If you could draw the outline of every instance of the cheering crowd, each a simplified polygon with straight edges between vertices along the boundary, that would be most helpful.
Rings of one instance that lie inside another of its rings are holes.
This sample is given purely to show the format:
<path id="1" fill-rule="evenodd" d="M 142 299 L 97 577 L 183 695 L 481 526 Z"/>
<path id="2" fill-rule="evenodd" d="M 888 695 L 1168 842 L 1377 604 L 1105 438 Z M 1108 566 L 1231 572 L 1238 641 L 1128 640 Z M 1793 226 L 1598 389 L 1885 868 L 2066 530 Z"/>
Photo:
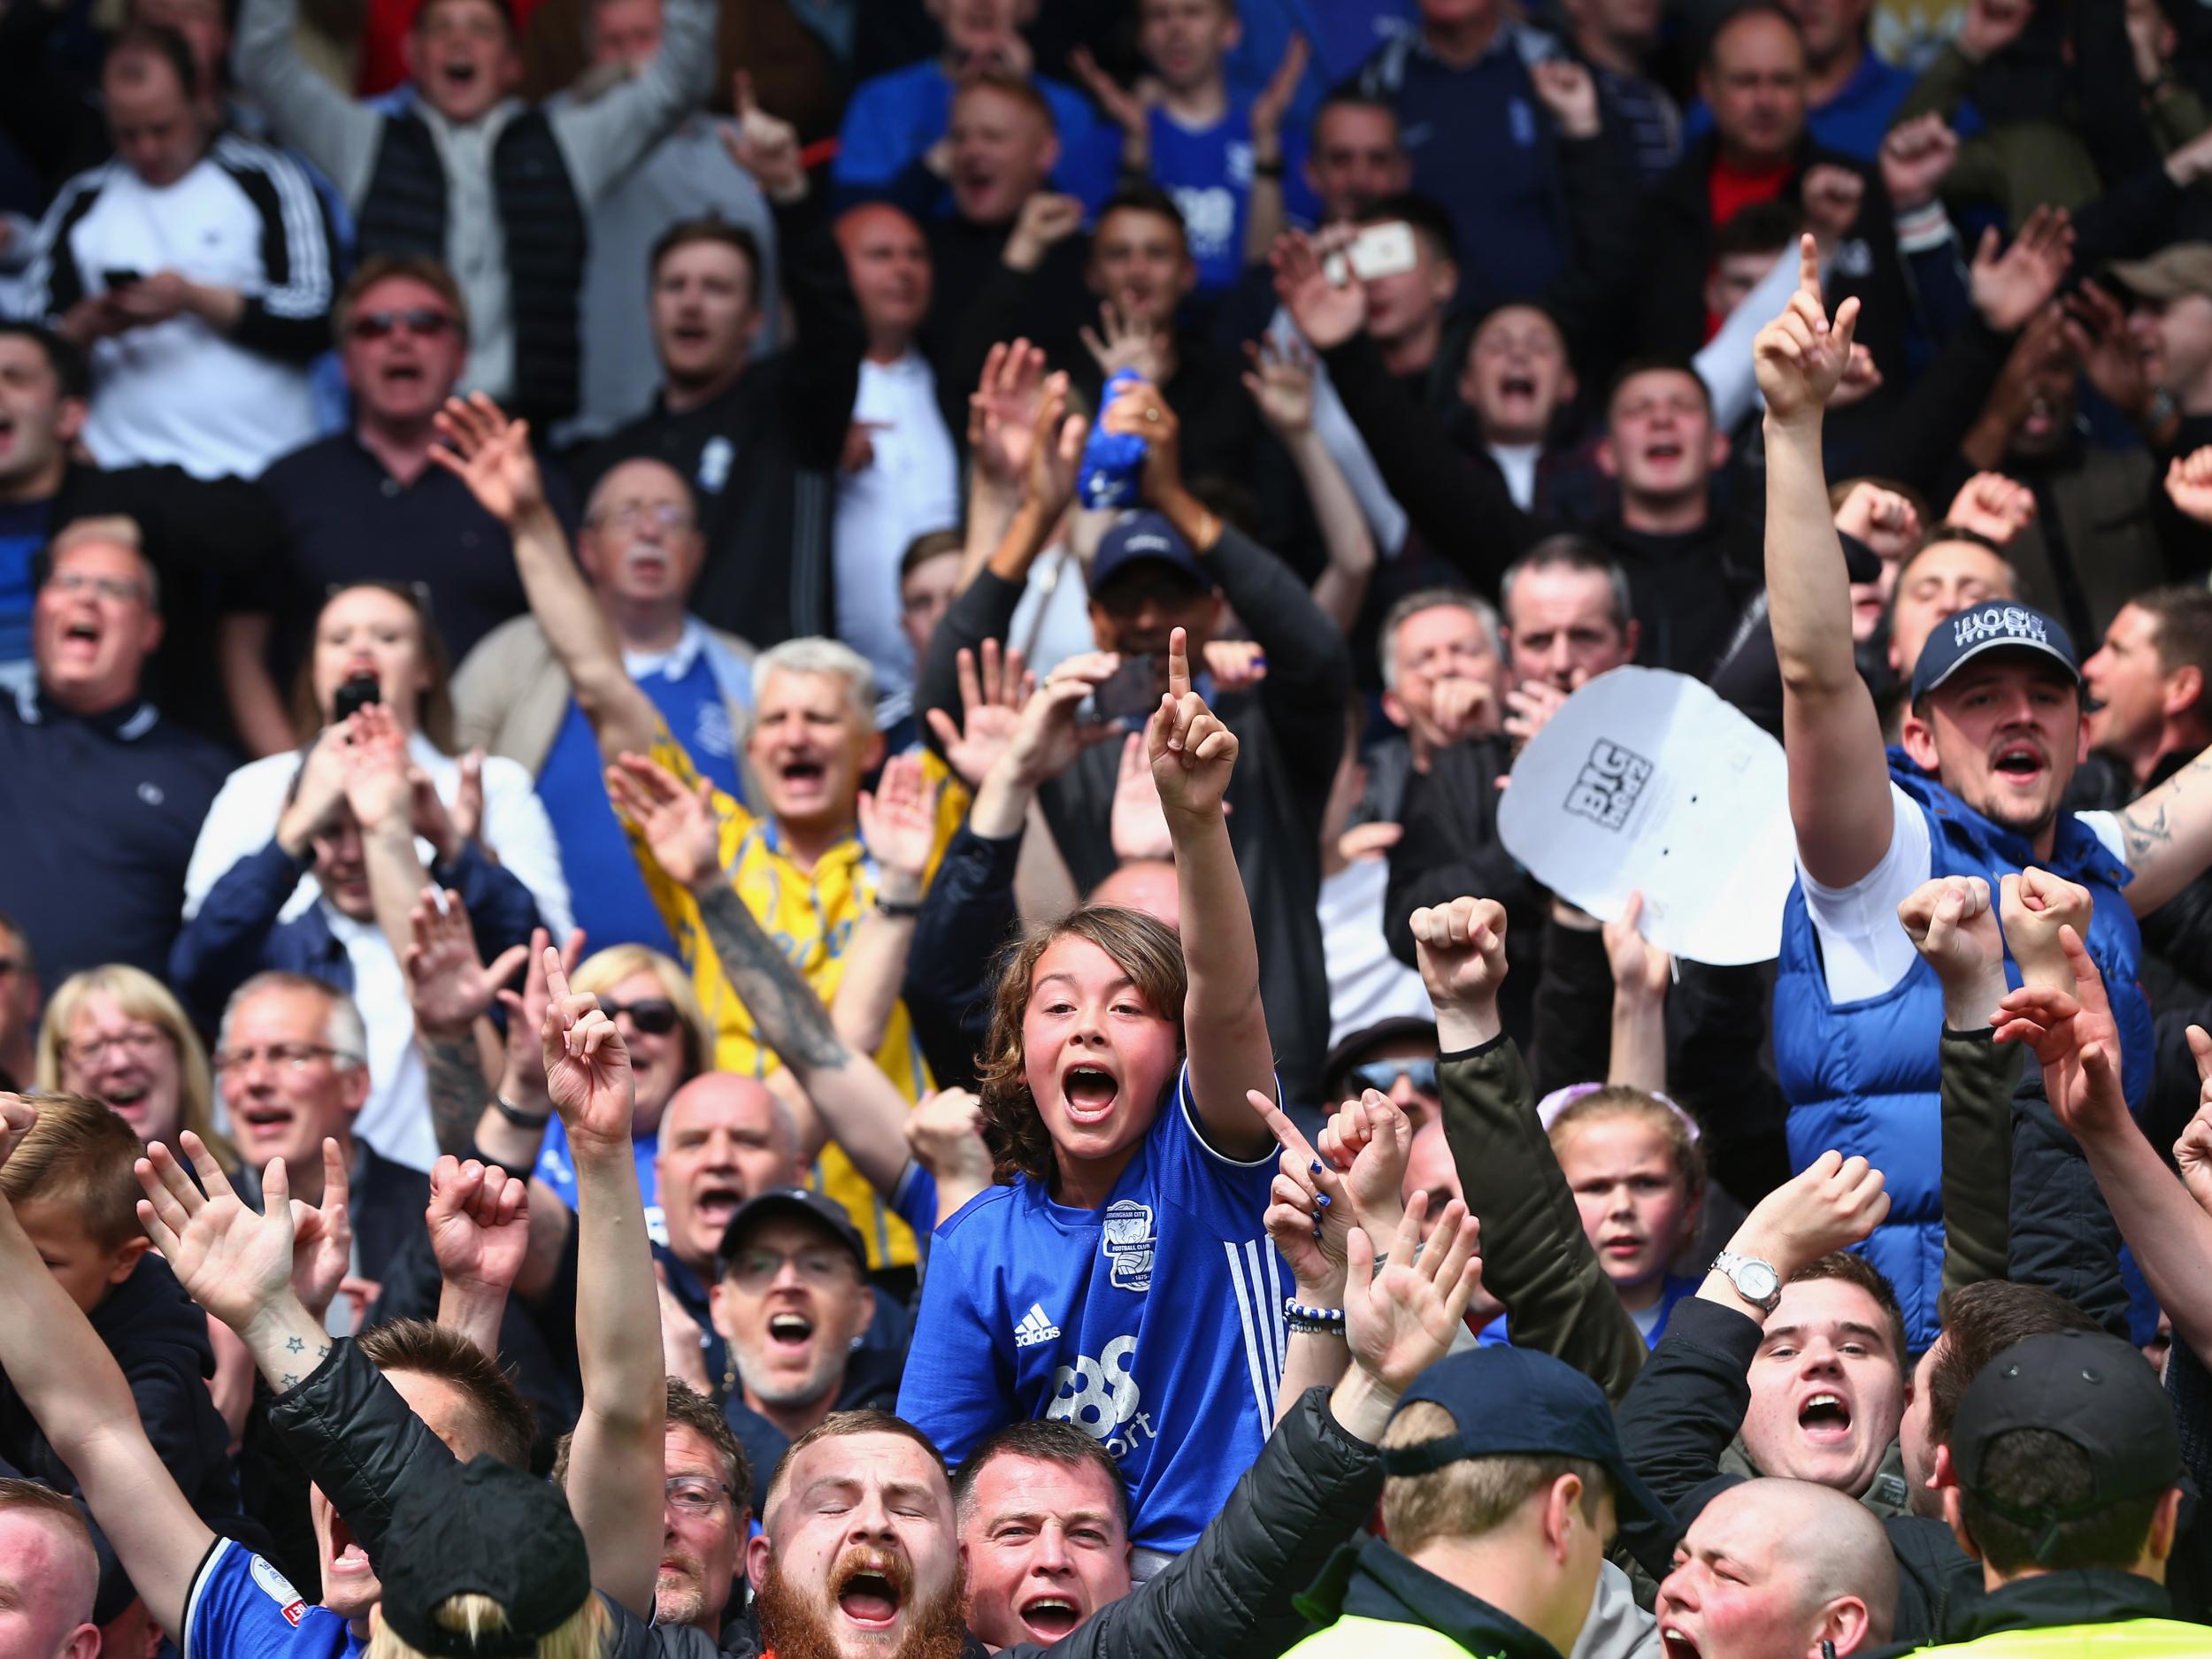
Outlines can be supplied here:
<path id="1" fill-rule="evenodd" d="M 1786 1659 L 2212 1652 L 2212 12 L 2185 0 L 0 0 L 0 1659 Z M 1569 824 L 1716 785 L 1719 752 L 1762 756 L 1794 870 L 1757 885 L 1567 868 Z M 1583 734 L 1618 692 L 1703 711 L 1706 753 L 1649 760 Z M 1694 956 L 1708 913 L 1760 949 Z"/>

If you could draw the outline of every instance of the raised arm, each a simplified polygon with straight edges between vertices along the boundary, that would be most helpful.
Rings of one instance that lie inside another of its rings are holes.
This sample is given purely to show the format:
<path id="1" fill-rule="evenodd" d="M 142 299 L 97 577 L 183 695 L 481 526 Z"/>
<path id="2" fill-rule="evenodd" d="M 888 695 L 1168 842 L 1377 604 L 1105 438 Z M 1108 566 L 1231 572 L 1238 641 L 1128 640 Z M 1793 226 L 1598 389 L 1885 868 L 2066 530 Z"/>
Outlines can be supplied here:
<path id="1" fill-rule="evenodd" d="M 424 1217 L 442 1281 L 436 1323 L 467 1337 L 483 1353 L 497 1362 L 500 1355 L 500 1332 L 510 1291 L 528 1253 L 529 1218 L 526 1181 L 471 1157 L 465 1162 L 449 1155 L 440 1157 L 431 1171 L 431 1193 Z"/>
<path id="2" fill-rule="evenodd" d="M 1824 410 L 1846 367 L 1859 308 L 1855 299 L 1843 302 L 1832 326 L 1823 307 L 1815 241 L 1809 234 L 1801 238 L 1800 283 L 1781 315 L 1759 334 L 1755 348 L 1758 384 L 1766 399 L 1767 499 L 1766 569 L 1770 617 L 1784 688 L 1784 733 L 1798 856 L 1808 874 L 1825 887 L 1846 887 L 1870 872 L 1887 850 L 1893 818 L 1881 730 L 1870 694 L 1856 671 L 1853 657 L 1847 572 L 1829 504 L 1821 451 Z"/>
<path id="3" fill-rule="evenodd" d="M 571 174 L 579 198 L 588 209 L 705 100 L 712 90 L 717 55 L 714 39 L 718 9 L 713 0 L 667 0 L 662 40 L 650 60 L 595 98 L 556 99 L 546 106 L 549 121 Z"/>
<path id="4" fill-rule="evenodd" d="M 2135 878 L 2124 890 L 2130 907 L 2139 917 L 2151 913 L 2212 864 L 2212 749 L 2206 750 L 2119 814 L 2128 861 Z"/>
<path id="5" fill-rule="evenodd" d="M 181 1644 L 190 1583 L 215 1538 L 165 1468 L 139 1419 L 127 1383 L 110 1350 L 47 1267 L 5 1197 L 0 1195 L 0 1370 L 77 1480 L 96 1519 L 111 1541 L 130 1580 L 157 1620 Z M 35 1106 L 12 1094 L 0 1094 L 0 1165 L 36 1120 Z"/>
<path id="6" fill-rule="evenodd" d="M 247 96 L 269 114 L 279 137 L 328 175 L 346 201 L 357 208 L 366 192 L 386 118 L 379 111 L 346 96 L 302 58 L 293 42 L 298 9 L 295 0 L 248 0 L 239 12 L 232 65 Z"/>
<path id="7" fill-rule="evenodd" d="M 2120 1047 L 2100 972 L 2070 924 L 2060 935 L 2073 988 L 2062 990 L 2039 977 L 2007 995 L 2000 1010 L 1999 1041 L 2026 1042 L 2042 1065 L 2047 1094 L 2060 1120 L 2077 1140 L 2153 1294 L 2172 1319 L 2176 1335 L 2200 1355 L 2212 1347 L 2212 1279 L 2204 1269 L 2212 1257 L 2212 1217 L 2174 1176 L 2133 1123 L 2120 1082 Z M 2212 1043 L 2195 1032 L 2189 1041 L 2202 1073 L 2212 1056 Z"/>
<path id="8" fill-rule="evenodd" d="M 592 995 L 572 994 L 559 956 L 549 948 L 542 957 L 549 998 L 540 1033 L 549 1094 L 567 1131 L 577 1178 L 579 1258 L 576 1329 L 584 1402 L 572 1444 L 567 1494 L 589 1548 L 595 1588 L 642 1617 L 651 1617 L 664 1535 L 665 1386 L 661 1357 L 656 1282 L 632 1144 L 633 1079 L 624 1039 Z"/>
<path id="9" fill-rule="evenodd" d="M 649 700 L 628 676 L 615 631 L 585 580 L 544 494 L 539 468 L 528 441 L 528 422 L 509 420 L 490 398 L 479 392 L 467 399 L 449 398 L 436 424 L 452 448 L 433 447 L 430 458 L 460 478 L 488 512 L 510 531 L 518 568 L 532 611 L 597 736 L 603 759 L 649 749 L 658 718 Z"/>
<path id="10" fill-rule="evenodd" d="M 1229 838 L 1222 800 L 1238 754 L 1238 740 L 1192 689 L 1186 631 L 1179 627 L 1171 632 L 1168 690 L 1147 727 L 1148 749 L 1174 848 L 1187 987 L 1183 1012 L 1192 1091 L 1207 1142 L 1225 1156 L 1256 1158 L 1269 1142 L 1265 1128 L 1245 1104 L 1248 1090 L 1275 1101 L 1279 1092 L 1259 986 L 1260 965 L 1249 906 Z"/>
<path id="11" fill-rule="evenodd" d="M 1314 371 L 1311 352 L 1296 340 L 1279 342 L 1271 336 L 1256 346 L 1247 343 L 1253 365 L 1242 379 L 1263 419 L 1291 457 L 1320 529 L 1328 562 L 1310 589 L 1316 604 L 1340 629 L 1349 634 L 1360 614 L 1377 562 L 1377 548 L 1365 515 L 1344 471 L 1314 427 Z"/>
<path id="12" fill-rule="evenodd" d="M 1668 1086 L 1664 1002 L 1674 968 L 1671 954 L 1645 938 L 1640 928 L 1643 898 L 1632 890 L 1618 920 L 1601 926 L 1614 985 L 1607 1084 L 1625 1085 L 1663 1094 Z"/>
<path id="13" fill-rule="evenodd" d="M 1413 913 L 1410 924 L 1422 979 L 1438 1014 L 1443 1128 L 1470 1210 L 1483 1225 L 1490 1293 L 1505 1304 L 1513 1340 L 1553 1354 L 1586 1372 L 1617 1402 L 1624 1394 L 1645 1361 L 1645 1344 L 1603 1271 L 1538 1113 L 1533 1088 L 1515 1043 L 1503 1037 L 1496 1001 L 1507 967 L 1505 910 L 1494 900 L 1463 897 Z"/>
<path id="14" fill-rule="evenodd" d="M 848 1048 L 818 995 L 769 937 L 721 868 L 718 855 L 718 830 L 708 783 L 687 792 L 670 772 L 647 757 L 626 754 L 608 773 L 609 790 L 618 810 L 641 833 L 664 872 L 695 897 L 702 928 L 734 994 L 752 1015 L 761 1041 L 787 1065 L 864 1178 L 882 1194 L 893 1193 L 909 1158 L 903 1125 L 910 1104 L 869 1056 Z"/>
<path id="15" fill-rule="evenodd" d="M 1947 877 L 1927 881 L 1899 905 L 1899 920 L 1924 959 L 1933 968 L 1943 988 L 1945 1016 L 1939 1040 L 1945 1291 L 2008 1275 L 2012 1126 L 2012 1087 L 2018 1070 L 2016 1052 L 1995 1046 L 1988 1013 L 2005 995 L 2004 943 L 1986 881 L 1979 877 Z"/>
<path id="16" fill-rule="evenodd" d="M 403 956 L 411 943 L 411 910 L 429 879 L 417 850 L 413 808 L 415 788 L 409 776 L 405 738 L 389 710 L 378 704 L 368 704 L 349 719 L 342 755 L 345 798 L 359 827 L 363 861 L 375 919 L 396 956 Z"/>

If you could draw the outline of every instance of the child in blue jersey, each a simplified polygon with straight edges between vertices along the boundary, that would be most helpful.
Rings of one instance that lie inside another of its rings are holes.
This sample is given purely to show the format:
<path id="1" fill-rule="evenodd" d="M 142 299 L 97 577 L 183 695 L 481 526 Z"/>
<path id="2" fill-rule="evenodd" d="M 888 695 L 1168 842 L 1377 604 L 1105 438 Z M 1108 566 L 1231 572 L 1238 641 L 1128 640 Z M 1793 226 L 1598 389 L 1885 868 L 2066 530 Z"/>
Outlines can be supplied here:
<path id="1" fill-rule="evenodd" d="M 1168 692 L 1147 728 L 1148 749 L 1174 845 L 1182 935 L 1137 912 L 1094 905 L 1031 933 L 1012 953 L 996 992 L 982 1076 L 984 1126 L 1001 1181 L 949 1219 L 938 1232 L 898 1409 L 956 1463 L 994 1429 L 1025 1417 L 1070 1420 L 1093 1435 L 1118 1461 L 1131 1491 L 1131 1541 L 1154 1561 L 1191 1545 L 1271 1431 L 1285 1349 L 1282 1303 L 1293 1286 L 1263 1225 L 1277 1162 L 1273 1136 L 1244 1096 L 1278 1093 L 1258 987 L 1257 946 L 1222 810 L 1238 741 L 1191 690 L 1185 634 L 1171 634 Z"/>
<path id="2" fill-rule="evenodd" d="M 1304 154 L 1289 155 L 1294 136 L 1285 132 L 1284 116 L 1302 77 L 1310 53 L 1303 37 L 1294 32 L 1270 82 L 1255 96 L 1233 94 L 1223 65 L 1241 35 L 1233 0 L 1141 0 L 1138 42 L 1149 72 L 1139 91 L 1122 88 L 1080 48 L 1070 60 L 1113 123 L 1094 130 L 1094 142 L 1110 146 L 1118 136 L 1119 168 L 1125 180 L 1148 179 L 1172 197 L 1182 218 L 1201 294 L 1217 295 L 1233 285 L 1246 265 L 1262 263 L 1273 240 L 1286 227 L 1285 180 L 1300 175 Z M 1303 196 L 1294 205 L 1303 212 L 1312 205 Z"/>

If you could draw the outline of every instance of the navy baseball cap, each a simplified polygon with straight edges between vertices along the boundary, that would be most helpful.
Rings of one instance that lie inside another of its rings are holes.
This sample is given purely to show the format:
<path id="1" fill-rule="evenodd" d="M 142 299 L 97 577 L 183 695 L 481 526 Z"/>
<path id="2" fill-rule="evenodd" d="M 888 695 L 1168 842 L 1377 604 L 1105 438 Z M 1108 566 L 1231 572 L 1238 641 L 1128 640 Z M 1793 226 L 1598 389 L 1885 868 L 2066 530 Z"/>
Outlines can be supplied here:
<path id="1" fill-rule="evenodd" d="M 1965 663 L 1994 650 L 2018 650 L 2034 653 L 2062 668 L 2070 680 L 2078 686 L 2081 680 L 2080 663 L 2071 640 L 2060 622 L 2037 609 L 2010 600 L 1989 600 L 1941 620 L 1926 639 L 1912 675 L 1909 696 L 1915 703 L 1941 686 Z"/>
<path id="2" fill-rule="evenodd" d="M 717 1253 L 718 1271 L 724 1271 L 737 1254 L 745 1233 L 761 1221 L 777 1214 L 798 1215 L 833 1234 L 838 1243 L 852 1255 L 864 1274 L 868 1267 L 865 1249 L 859 1234 L 843 1207 L 826 1195 L 803 1187 L 791 1187 L 765 1189 L 744 1201 L 733 1214 L 721 1240 Z"/>
<path id="3" fill-rule="evenodd" d="M 1501 1346 L 1471 1349 L 1448 1357 L 1425 1370 L 1402 1398 L 1397 1411 L 1419 1400 L 1440 1405 L 1451 1416 L 1458 1432 L 1438 1440 L 1381 1450 L 1380 1458 L 1386 1476 L 1427 1474 L 1464 1459 L 1496 1456 L 1564 1456 L 1598 1463 L 1612 1482 L 1617 1518 L 1646 1521 L 1673 1531 L 1675 1519 L 1631 1470 L 1620 1446 L 1611 1408 L 1596 1383 L 1561 1360 L 1535 1350 Z"/>
<path id="4" fill-rule="evenodd" d="M 2183 1461 L 2172 1405 L 2157 1376 L 2137 1348 L 2108 1334 L 2070 1330 L 2027 1339 L 2001 1352 L 1979 1371 L 1959 1401 L 1949 1444 L 1961 1486 L 2019 1525 L 2061 1523 L 2122 1500 L 2162 1491 L 2183 1482 Z M 2041 1429 L 2070 1441 L 2083 1452 L 2093 1469 L 2093 1495 L 2075 1509 L 2014 1513 L 1998 1506 L 1980 1489 L 1985 1459 L 1993 1441 L 2008 1432 Z"/>
<path id="5" fill-rule="evenodd" d="M 1163 514 L 1148 510 L 1127 514 L 1111 527 L 1102 539 L 1092 565 L 1090 586 L 1094 594 L 1102 590 L 1119 572 L 1139 563 L 1152 562 L 1171 567 L 1204 592 L 1214 592 L 1217 584 L 1180 534 Z"/>

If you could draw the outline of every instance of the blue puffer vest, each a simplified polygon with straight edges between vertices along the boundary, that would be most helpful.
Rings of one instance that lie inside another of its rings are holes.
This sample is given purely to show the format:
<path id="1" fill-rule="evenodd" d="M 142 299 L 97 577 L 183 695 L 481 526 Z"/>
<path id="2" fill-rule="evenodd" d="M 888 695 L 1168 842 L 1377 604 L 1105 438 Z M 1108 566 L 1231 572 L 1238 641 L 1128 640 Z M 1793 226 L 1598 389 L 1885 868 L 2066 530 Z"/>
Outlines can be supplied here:
<path id="1" fill-rule="evenodd" d="M 1816 933 L 1799 884 L 1786 902 L 1773 1017 L 1773 1043 L 1779 1079 L 1790 1107 L 1786 1133 L 1793 1166 L 1801 1171 L 1828 1148 L 1865 1156 L 1885 1173 L 1893 1204 L 1888 1219 L 1863 1248 L 1867 1257 L 1891 1279 L 1903 1308 L 1910 1344 L 1916 1353 L 1937 1335 L 1942 1259 L 1939 1034 L 1943 1025 L 1942 993 L 1933 970 L 1919 959 L 1900 984 L 1874 997 L 1838 1005 L 1828 995 Z M 2120 889 L 2131 877 L 2123 864 L 2071 813 L 2062 815 L 2051 857 L 2039 861 L 2026 840 L 1993 826 L 1892 749 L 1891 778 L 1920 805 L 1930 828 L 1932 875 L 1982 875 L 1995 887 L 2000 876 L 2033 863 L 2090 888 L 2095 902 L 2088 947 L 2103 974 L 2122 1041 L 2124 1082 L 2131 1105 L 2139 1103 L 2149 1081 L 2154 1056 L 2151 1011 L 2136 979 L 2141 935 Z M 2008 978 L 2016 986 L 2020 976 L 2008 959 Z"/>

